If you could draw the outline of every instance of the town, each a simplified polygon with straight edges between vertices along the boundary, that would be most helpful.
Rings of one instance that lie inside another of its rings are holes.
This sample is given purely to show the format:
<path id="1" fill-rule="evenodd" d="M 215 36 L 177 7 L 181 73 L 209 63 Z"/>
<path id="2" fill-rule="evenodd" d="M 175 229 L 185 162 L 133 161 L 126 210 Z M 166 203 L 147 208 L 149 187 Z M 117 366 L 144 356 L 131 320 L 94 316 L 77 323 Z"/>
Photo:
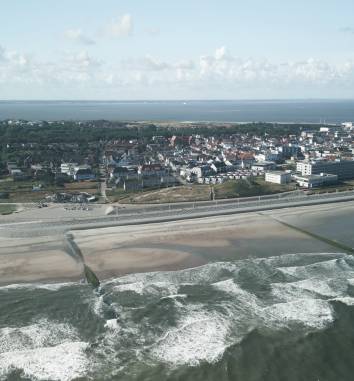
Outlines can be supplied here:
<path id="1" fill-rule="evenodd" d="M 132 123 L 100 121 L 78 122 L 30 122 L 18 120 L 7 120 L 0 123 L 1 148 L 0 165 L 0 202 L 5 203 L 37 202 L 39 206 L 44 206 L 46 202 L 66 202 L 77 203 L 100 202 L 106 203 L 115 202 L 157 203 L 181 201 L 196 201 L 255 196 L 300 190 L 346 190 L 354 188 L 354 126 L 350 122 L 339 125 L 292 125 L 261 123 L 235 124 L 227 123 L 156 123 L 140 122 Z"/>

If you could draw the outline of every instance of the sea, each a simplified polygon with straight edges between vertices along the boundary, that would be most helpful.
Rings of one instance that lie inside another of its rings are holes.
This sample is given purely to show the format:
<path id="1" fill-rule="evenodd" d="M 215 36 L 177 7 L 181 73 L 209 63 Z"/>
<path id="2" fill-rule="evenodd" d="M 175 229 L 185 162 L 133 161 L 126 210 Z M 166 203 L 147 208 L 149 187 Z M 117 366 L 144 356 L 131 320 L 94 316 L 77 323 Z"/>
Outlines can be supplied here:
<path id="1" fill-rule="evenodd" d="M 132 121 L 152 121 L 235 122 L 273 122 L 296 123 L 324 123 L 333 124 L 354 121 L 354 100 L 245 100 L 241 101 L 235 100 L 216 100 L 210 101 L 182 100 L 180 101 L 0 101 L 0 120 L 9 119 L 22 119 L 31 121 L 42 120 L 94 120 L 98 119 Z"/>
<path id="2" fill-rule="evenodd" d="M 353 354 L 354 334 L 354 256 L 338 253 L 295 254 L 210 263 L 203 266 L 184 270 L 132 274 L 104 281 L 98 290 L 85 283 L 21 284 L 0 287 L 0 380 L 13 381 L 41 380 L 45 381 L 134 380 L 166 381 L 170 380 L 201 381 L 284 381 L 353 380 L 354 368 Z"/>

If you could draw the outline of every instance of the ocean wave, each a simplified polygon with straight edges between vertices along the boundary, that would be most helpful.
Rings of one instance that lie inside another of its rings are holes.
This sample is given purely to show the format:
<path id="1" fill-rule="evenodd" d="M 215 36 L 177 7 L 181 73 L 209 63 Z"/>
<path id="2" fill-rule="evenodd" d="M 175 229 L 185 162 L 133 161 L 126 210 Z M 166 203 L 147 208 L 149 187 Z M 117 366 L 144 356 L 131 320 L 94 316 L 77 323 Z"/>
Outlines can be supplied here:
<path id="1" fill-rule="evenodd" d="M 16 370 L 21 371 L 25 376 L 35 380 L 54 380 L 67 381 L 84 374 L 87 363 L 84 350 L 88 345 L 80 340 L 77 330 L 69 324 L 53 322 L 43 319 L 36 323 L 21 327 L 5 327 L 0 330 L 0 379 L 5 381 L 10 373 Z"/>
<path id="2" fill-rule="evenodd" d="M 56 345 L 65 341 L 79 338 L 77 331 L 71 325 L 63 323 L 56 323 L 49 321 L 46 319 L 42 319 L 36 323 L 21 327 L 5 327 L 0 330 L 0 353 L 19 351 L 29 349 L 40 348 L 46 346 Z"/>
<path id="3" fill-rule="evenodd" d="M 214 362 L 218 360 L 225 350 L 225 342 L 228 331 L 228 322 L 219 315 L 215 314 L 201 313 L 187 316 L 180 321 L 177 327 L 166 332 L 162 337 L 157 340 L 157 345 L 153 348 L 152 353 L 160 360 L 172 363 L 175 365 L 186 364 L 193 366 L 198 365 L 201 361 Z"/>
<path id="4" fill-rule="evenodd" d="M 89 344 L 83 342 L 67 342 L 51 347 L 44 347 L 19 351 L 4 352 L 0 354 L 0 380 L 6 380 L 9 374 L 16 370 L 20 370 L 25 377 L 29 377 L 32 380 L 47 380 L 70 381 L 78 377 L 83 376 L 87 373 L 88 365 L 88 360 L 85 354 L 85 350 Z"/>
<path id="5" fill-rule="evenodd" d="M 331 302 L 336 298 L 348 297 L 347 290 L 354 272 L 350 257 L 345 254 L 321 253 L 323 254 L 291 254 L 268 258 L 213 263 L 196 268 L 170 272 L 161 272 L 130 275 L 108 281 L 105 285 L 112 299 L 117 297 L 120 303 L 120 315 L 131 322 L 137 308 L 144 320 L 144 324 L 138 324 L 120 327 L 120 334 L 123 338 L 126 330 L 147 339 L 141 343 L 135 342 L 136 350 L 139 346 L 151 348 L 151 354 L 160 361 L 168 363 L 175 367 L 184 364 L 194 366 L 203 362 L 216 362 L 228 347 L 240 342 L 255 329 L 295 329 L 300 333 L 323 329 L 331 324 L 335 318 Z M 154 331 L 152 328 L 157 315 L 165 316 L 167 312 L 174 315 L 170 317 L 170 323 L 164 324 Z M 146 297 L 135 301 L 133 306 L 131 300 L 122 297 L 127 291 Z M 162 300 L 173 304 L 160 305 Z M 127 299 L 127 306 L 123 307 Z"/>
<path id="6" fill-rule="evenodd" d="M 49 294 L 48 299 L 80 294 L 75 305 L 65 303 L 66 310 L 60 313 L 66 323 L 44 319 L 34 320 L 20 328 L 7 327 L 0 329 L 0 375 L 6 375 L 14 369 L 21 369 L 31 379 L 61 380 L 90 375 L 94 379 L 115 378 L 121 369 L 128 380 L 143 372 L 157 369 L 166 373 L 198 366 L 212 366 L 225 360 L 229 355 L 242 357 L 246 343 L 252 343 L 254 349 L 258 339 L 266 349 L 269 341 L 276 346 L 279 338 L 284 332 L 296 343 L 306 341 L 310 333 L 320 334 L 331 330 L 337 321 L 340 308 L 350 311 L 354 303 L 354 261 L 351 256 L 339 253 L 304 254 L 300 253 L 263 258 L 213 263 L 191 269 L 133 274 L 102 282 L 102 287 L 97 293 L 74 286 L 71 292 Z M 72 356 L 64 365 L 61 355 L 66 360 L 64 350 L 71 351 Z M 85 343 L 89 341 L 93 344 L 88 348 Z M 56 360 L 63 364 L 61 371 Z M 77 366 L 70 361 L 77 358 Z M 39 360 L 48 353 L 47 359 Z"/>
<path id="7" fill-rule="evenodd" d="M 80 284 L 81 283 L 71 282 L 67 282 L 65 283 L 33 283 L 28 283 L 12 284 L 4 286 L 0 286 L 0 291 L 19 290 L 24 289 L 28 290 L 41 289 L 51 291 L 57 291 L 65 287 L 72 287 L 72 286 Z"/>

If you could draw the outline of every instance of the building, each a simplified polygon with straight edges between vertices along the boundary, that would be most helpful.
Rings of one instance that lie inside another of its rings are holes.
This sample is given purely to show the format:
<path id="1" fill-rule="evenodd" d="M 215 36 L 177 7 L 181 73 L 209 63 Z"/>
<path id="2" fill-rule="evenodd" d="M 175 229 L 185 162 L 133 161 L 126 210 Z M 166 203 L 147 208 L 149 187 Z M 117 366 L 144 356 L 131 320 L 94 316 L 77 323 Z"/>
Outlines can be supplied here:
<path id="1" fill-rule="evenodd" d="M 350 179 L 354 178 L 354 161 L 348 160 L 339 160 L 331 161 L 319 160 L 317 161 L 308 161 L 298 162 L 296 170 L 301 173 L 302 176 L 310 176 L 316 174 L 326 173 L 336 175 L 338 176 L 338 180 L 343 180 Z"/>
<path id="2" fill-rule="evenodd" d="M 273 172 L 266 172 L 265 175 L 265 181 L 267 182 L 279 184 L 286 184 L 291 182 L 291 173 L 289 172 L 275 171 L 271 171 Z"/>
<path id="3" fill-rule="evenodd" d="M 74 175 L 73 173 L 74 180 L 78 181 L 93 180 L 97 177 L 95 175 L 92 171 L 90 166 L 84 165 L 83 166 L 79 166 L 74 168 Z"/>
<path id="4" fill-rule="evenodd" d="M 75 171 L 75 167 L 79 166 L 78 165 L 77 163 L 62 163 L 61 166 L 61 173 L 66 174 L 69 176 L 73 176 Z"/>
<path id="5" fill-rule="evenodd" d="M 259 162 L 275 161 L 279 160 L 280 156 L 278 152 L 276 151 L 268 150 L 255 156 L 255 159 Z"/>
<path id="6" fill-rule="evenodd" d="M 259 171 L 264 172 L 275 169 L 276 167 L 275 163 L 273 162 L 263 161 L 265 162 L 261 162 L 255 163 L 252 165 L 251 169 L 255 171 Z"/>
<path id="7" fill-rule="evenodd" d="M 337 175 L 329 174 L 325 174 L 323 173 L 319 175 L 295 176 L 296 181 L 300 187 L 308 188 L 308 189 L 329 185 L 333 185 L 337 183 L 338 181 L 338 177 Z"/>
<path id="8" fill-rule="evenodd" d="M 151 176 L 152 177 L 158 176 L 162 176 L 166 175 L 166 168 L 164 167 L 160 164 L 145 164 L 138 167 L 138 173 L 140 176 L 147 177 Z"/>
<path id="9" fill-rule="evenodd" d="M 190 170 L 190 174 L 193 174 L 197 179 L 203 177 L 209 176 L 215 174 L 215 172 L 210 165 L 205 164 L 203 165 L 202 165 L 194 167 Z"/>
<path id="10" fill-rule="evenodd" d="M 137 179 L 138 177 L 138 171 L 136 167 L 123 167 L 119 166 L 119 167 L 114 168 L 110 175 L 111 178 L 123 180 L 132 179 Z"/>
<path id="11" fill-rule="evenodd" d="M 291 143 L 287 145 L 281 145 L 283 146 L 279 147 L 278 148 L 279 153 L 281 153 L 283 158 L 289 158 L 293 156 L 297 156 L 299 154 L 300 150 L 298 144 L 291 144 Z"/>

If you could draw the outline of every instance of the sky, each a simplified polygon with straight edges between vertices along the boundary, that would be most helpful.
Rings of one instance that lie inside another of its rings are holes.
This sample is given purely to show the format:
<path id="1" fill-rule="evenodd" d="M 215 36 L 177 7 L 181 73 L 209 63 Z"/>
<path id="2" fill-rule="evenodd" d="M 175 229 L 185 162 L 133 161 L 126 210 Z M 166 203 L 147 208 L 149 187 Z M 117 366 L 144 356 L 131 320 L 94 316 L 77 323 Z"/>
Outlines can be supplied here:
<path id="1" fill-rule="evenodd" d="M 0 47 L 0 99 L 36 100 L 137 100 L 210 99 L 265 99 L 354 98 L 354 0 L 117 0 L 1 0 Z"/>

